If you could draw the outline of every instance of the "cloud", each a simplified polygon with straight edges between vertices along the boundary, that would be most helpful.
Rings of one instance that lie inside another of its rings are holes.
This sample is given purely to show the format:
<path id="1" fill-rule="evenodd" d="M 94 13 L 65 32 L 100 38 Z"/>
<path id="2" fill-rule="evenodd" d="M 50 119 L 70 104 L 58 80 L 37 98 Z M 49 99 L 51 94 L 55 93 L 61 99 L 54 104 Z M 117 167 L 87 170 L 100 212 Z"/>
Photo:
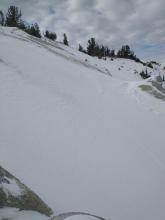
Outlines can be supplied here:
<path id="1" fill-rule="evenodd" d="M 165 23 L 164 0 L 120 0 L 51 0 L 47 1 L 43 0 L 1 0 L 0 5 L 2 9 L 6 8 L 12 4 L 19 6 L 22 10 L 25 19 L 31 22 L 35 21 L 39 23 L 42 29 L 49 29 L 56 32 L 60 38 L 65 31 L 68 34 L 71 44 L 75 45 L 79 43 L 79 42 L 85 45 L 88 39 L 93 36 L 100 42 L 115 48 L 119 47 L 123 44 L 129 44 L 138 51 L 140 56 L 159 59 L 159 55 L 165 61 L 165 53 L 163 56 L 163 52 L 165 41 Z M 152 48 L 152 56 L 151 53 L 151 49 L 148 48 Z"/>

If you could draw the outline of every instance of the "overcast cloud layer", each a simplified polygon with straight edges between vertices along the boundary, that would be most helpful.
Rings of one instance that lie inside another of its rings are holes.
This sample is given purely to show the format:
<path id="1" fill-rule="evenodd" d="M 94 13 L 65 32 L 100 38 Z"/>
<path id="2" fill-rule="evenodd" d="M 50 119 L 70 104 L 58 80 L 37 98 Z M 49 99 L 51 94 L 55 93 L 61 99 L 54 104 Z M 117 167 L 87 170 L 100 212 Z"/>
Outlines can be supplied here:
<path id="1" fill-rule="evenodd" d="M 60 41 L 62 37 L 62 33 L 66 32 L 69 37 L 71 44 L 75 45 L 79 43 L 86 45 L 87 39 L 94 36 L 99 42 L 114 48 L 118 48 L 123 44 L 130 44 L 140 57 L 150 59 L 154 59 L 163 62 L 165 65 L 165 9 L 164 11 L 165 0 L 0 0 L 0 8 L 4 10 L 10 5 L 16 5 L 21 8 L 25 19 L 31 22 L 38 22 L 42 29 L 43 30 L 47 29 L 57 32 Z"/>

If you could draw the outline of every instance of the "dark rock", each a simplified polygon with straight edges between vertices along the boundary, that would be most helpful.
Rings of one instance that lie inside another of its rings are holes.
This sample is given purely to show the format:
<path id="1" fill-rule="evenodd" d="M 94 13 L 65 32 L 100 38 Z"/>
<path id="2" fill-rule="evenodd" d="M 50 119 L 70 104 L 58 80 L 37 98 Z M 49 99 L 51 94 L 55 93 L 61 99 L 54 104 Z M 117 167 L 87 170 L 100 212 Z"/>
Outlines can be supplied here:
<path id="1" fill-rule="evenodd" d="M 36 211 L 42 214 L 44 214 L 48 216 L 52 215 L 52 210 L 44 203 L 40 197 L 35 194 L 35 193 L 22 183 L 15 177 L 7 171 L 0 166 L 0 207 L 11 207 L 18 208 L 21 210 L 29 210 Z M 14 180 L 15 181 L 17 185 L 20 190 L 20 195 L 15 195 L 11 192 L 9 190 L 7 193 L 5 189 L 4 191 L 4 184 L 12 184 L 10 183 Z"/>

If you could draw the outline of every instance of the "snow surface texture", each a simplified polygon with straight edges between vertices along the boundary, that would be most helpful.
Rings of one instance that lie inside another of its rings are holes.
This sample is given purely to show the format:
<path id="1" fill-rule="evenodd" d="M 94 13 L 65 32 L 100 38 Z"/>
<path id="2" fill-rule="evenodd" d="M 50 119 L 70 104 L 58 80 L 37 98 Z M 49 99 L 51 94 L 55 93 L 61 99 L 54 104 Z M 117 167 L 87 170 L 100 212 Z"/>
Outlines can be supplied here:
<path id="1" fill-rule="evenodd" d="M 145 68 L 140 64 L 127 60 L 119 59 L 106 61 L 93 58 L 78 52 L 57 42 L 53 43 L 47 40 L 39 40 L 17 30 L 9 28 L 0 28 L 0 101 L 1 105 L 0 112 L 0 159 L 2 166 L 9 170 L 43 198 L 53 209 L 56 214 L 73 211 L 85 212 L 115 220 L 146 220 L 165 219 L 165 143 L 164 139 L 165 123 L 165 102 L 142 91 L 138 86 L 143 82 L 138 73 Z M 153 77 L 158 74 L 158 70 L 151 70 Z"/>

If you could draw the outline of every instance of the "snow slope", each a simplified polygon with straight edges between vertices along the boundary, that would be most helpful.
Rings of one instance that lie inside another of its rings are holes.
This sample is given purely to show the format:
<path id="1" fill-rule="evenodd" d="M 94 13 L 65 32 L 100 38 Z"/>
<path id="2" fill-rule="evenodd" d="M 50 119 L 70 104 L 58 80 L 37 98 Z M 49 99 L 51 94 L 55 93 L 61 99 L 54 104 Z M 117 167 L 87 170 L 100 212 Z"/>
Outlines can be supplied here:
<path id="1" fill-rule="evenodd" d="M 45 202 L 53 208 L 55 214 L 72 211 L 89 213 L 109 219 L 120 220 L 146 220 L 165 219 L 165 143 L 164 139 L 165 121 L 165 103 L 158 99 L 140 90 L 139 83 L 145 83 L 135 71 L 141 71 L 144 67 L 140 64 L 126 60 L 105 61 L 96 59 L 80 53 L 57 42 L 53 43 L 47 40 L 38 40 L 16 29 L 6 28 L 0 28 L 0 101 L 1 105 L 0 112 L 0 164 L 10 171 L 42 197 Z M 159 71 L 153 70 L 152 75 L 157 75 Z"/>

